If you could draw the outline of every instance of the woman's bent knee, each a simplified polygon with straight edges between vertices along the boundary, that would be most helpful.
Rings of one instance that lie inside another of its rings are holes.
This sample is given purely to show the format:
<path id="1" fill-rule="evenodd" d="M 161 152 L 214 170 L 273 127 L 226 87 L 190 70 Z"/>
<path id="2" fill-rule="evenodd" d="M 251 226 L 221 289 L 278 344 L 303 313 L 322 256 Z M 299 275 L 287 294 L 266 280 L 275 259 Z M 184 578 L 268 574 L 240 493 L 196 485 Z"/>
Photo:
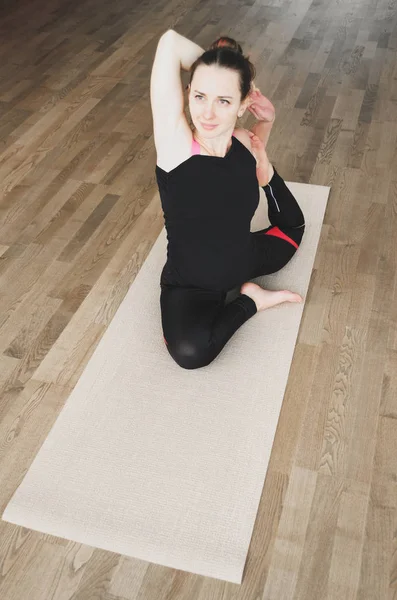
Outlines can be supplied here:
<path id="1" fill-rule="evenodd" d="M 213 359 L 212 353 L 209 345 L 205 345 L 188 340 L 180 340 L 170 346 L 169 344 L 167 347 L 170 354 L 178 365 L 185 369 L 197 369 L 208 365 Z"/>
<path id="2" fill-rule="evenodd" d="M 300 227 L 294 227 L 282 228 L 281 230 L 299 246 L 302 240 L 305 230 L 305 222 L 304 224 L 299 226 Z"/>

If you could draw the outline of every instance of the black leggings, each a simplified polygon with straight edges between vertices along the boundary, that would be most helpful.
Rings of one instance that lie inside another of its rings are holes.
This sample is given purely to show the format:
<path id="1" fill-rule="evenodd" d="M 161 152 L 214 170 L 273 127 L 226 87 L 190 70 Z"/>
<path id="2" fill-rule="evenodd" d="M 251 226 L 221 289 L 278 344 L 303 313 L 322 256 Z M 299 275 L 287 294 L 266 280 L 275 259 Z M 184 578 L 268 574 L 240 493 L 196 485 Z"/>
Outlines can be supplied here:
<path id="1" fill-rule="evenodd" d="M 162 326 L 165 344 L 171 356 L 182 368 L 189 369 L 204 367 L 214 360 L 238 328 L 257 312 L 256 304 L 248 295 L 241 294 L 227 305 L 225 302 L 227 292 L 204 289 L 186 286 L 175 278 L 170 267 L 166 263 L 161 276 L 161 292 L 160 299 Z M 302 239 L 305 227 L 304 216 L 296 200 L 275 168 L 274 174 L 268 185 L 263 187 L 268 203 L 268 218 L 272 226 L 252 233 L 255 259 L 248 280 L 278 271 L 287 264 L 295 253 Z"/>

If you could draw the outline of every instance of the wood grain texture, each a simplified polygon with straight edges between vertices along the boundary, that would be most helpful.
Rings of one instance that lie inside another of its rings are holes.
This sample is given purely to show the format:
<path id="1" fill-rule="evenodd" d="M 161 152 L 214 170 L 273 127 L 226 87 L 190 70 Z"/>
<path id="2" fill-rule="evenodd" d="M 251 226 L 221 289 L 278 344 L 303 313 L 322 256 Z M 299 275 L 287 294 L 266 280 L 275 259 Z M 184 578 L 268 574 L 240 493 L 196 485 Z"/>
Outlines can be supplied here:
<path id="1" fill-rule="evenodd" d="M 164 225 L 154 172 L 156 162 L 149 94 L 150 74 L 158 38 L 170 27 L 205 47 L 222 34 L 236 38 L 257 66 L 256 84 L 275 104 L 276 116 L 267 152 L 285 180 L 332 186 L 274 444 L 241 586 L 152 564 L 0 522 L 1 600 L 91 600 L 397 600 L 397 14 L 397 2 L 278 0 L 267 3 L 218 0 L 157 0 L 140 2 L 84 0 L 20 0 L 13 2 L 0 2 L 0 504 L 2 513 L 43 443 L 94 350 Z M 240 124 L 249 129 L 254 118 L 247 113 Z"/>

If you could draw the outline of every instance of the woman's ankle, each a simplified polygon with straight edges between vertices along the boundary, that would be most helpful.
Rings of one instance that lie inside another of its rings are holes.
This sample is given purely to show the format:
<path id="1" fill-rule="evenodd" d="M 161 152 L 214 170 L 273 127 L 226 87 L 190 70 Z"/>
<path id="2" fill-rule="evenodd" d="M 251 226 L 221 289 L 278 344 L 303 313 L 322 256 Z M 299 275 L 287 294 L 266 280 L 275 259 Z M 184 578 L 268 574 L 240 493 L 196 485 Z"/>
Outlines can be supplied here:
<path id="1" fill-rule="evenodd" d="M 274 176 L 275 172 L 274 168 L 269 162 L 268 172 L 268 176 L 267 183 L 263 185 L 261 184 L 260 184 L 263 189 L 267 187 L 271 182 Z"/>
<path id="2" fill-rule="evenodd" d="M 269 165 L 269 182 L 267 183 L 270 183 L 273 177 L 274 173 L 274 169 L 272 164 L 270 162 Z"/>

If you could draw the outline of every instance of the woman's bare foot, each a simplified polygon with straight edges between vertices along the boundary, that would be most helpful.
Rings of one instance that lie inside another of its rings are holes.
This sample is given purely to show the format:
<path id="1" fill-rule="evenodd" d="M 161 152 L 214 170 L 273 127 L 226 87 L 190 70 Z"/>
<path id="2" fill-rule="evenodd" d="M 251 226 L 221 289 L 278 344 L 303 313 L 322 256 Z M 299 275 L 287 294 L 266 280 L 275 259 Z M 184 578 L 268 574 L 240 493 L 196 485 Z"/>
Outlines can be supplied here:
<path id="1" fill-rule="evenodd" d="M 258 285 L 252 282 L 245 282 L 240 289 L 240 293 L 244 294 L 253 299 L 257 307 L 258 312 L 285 302 L 303 303 L 303 298 L 298 294 L 287 290 L 273 291 L 265 290 Z"/>

